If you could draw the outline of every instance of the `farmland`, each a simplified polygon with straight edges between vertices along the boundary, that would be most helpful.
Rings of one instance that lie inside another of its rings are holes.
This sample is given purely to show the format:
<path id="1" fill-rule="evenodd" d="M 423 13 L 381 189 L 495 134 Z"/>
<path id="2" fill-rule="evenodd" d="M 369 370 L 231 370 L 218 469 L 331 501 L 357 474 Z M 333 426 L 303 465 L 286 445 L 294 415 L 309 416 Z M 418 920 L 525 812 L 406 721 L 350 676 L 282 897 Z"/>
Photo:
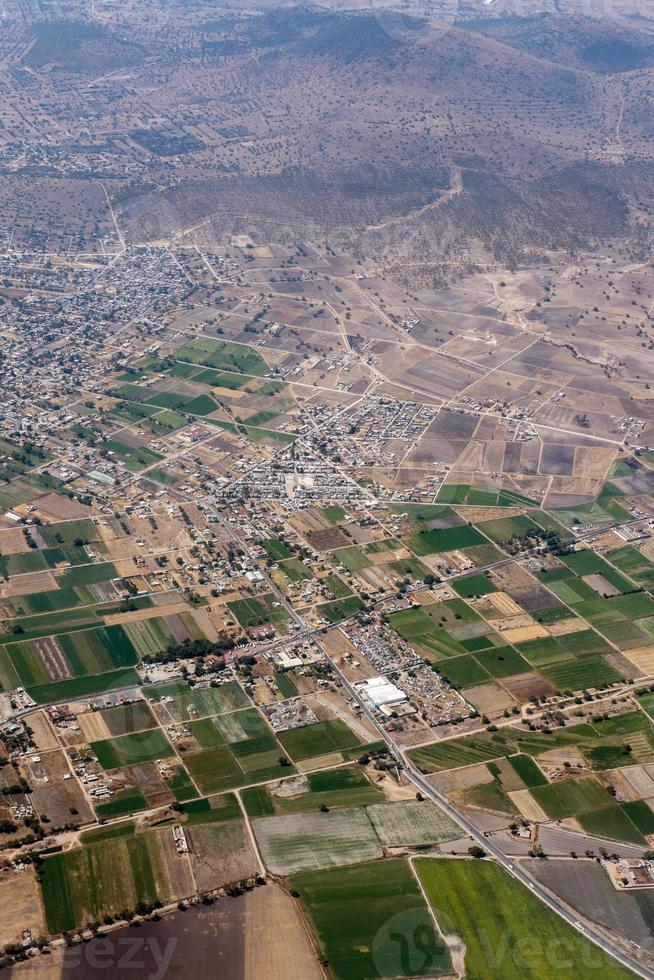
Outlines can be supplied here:
<path id="1" fill-rule="evenodd" d="M 115 914 L 127 908 L 133 908 L 140 902 L 152 902 L 172 897 L 157 833 L 148 833 L 89 845 L 67 853 L 51 857 L 44 864 L 42 888 L 49 931 L 56 933 L 72 929 L 109 912 Z"/>
<path id="2" fill-rule="evenodd" d="M 343 721 L 337 720 L 325 722 L 281 733 L 279 737 L 281 743 L 293 760 L 300 760 L 324 754 L 333 751 L 352 748 L 360 744 L 359 740 Z"/>
<path id="3" fill-rule="evenodd" d="M 465 861 L 417 859 L 415 865 L 443 933 L 457 933 L 465 942 L 465 963 L 466 975 L 477 980 L 488 976 L 489 964 L 495 975 L 510 978 L 541 978 L 555 969 L 557 976 L 563 978 L 590 978 L 600 971 L 608 977 L 624 977 L 630 975 L 532 896 L 526 888 L 509 877 L 504 870 L 493 864 Z"/>
<path id="4" fill-rule="evenodd" d="M 128 734 L 106 741 L 92 743 L 91 747 L 104 769 L 111 769 L 126 765 L 132 765 L 172 755 L 172 749 L 160 729 L 155 729 L 134 734 Z"/>
<path id="5" fill-rule="evenodd" d="M 319 809 L 324 806 L 331 808 L 342 806 L 347 807 L 382 802 L 384 798 L 382 791 L 371 784 L 362 770 L 357 766 L 308 773 L 305 786 L 301 785 L 290 795 L 272 794 L 267 787 L 253 787 L 242 791 L 241 795 L 247 814 L 252 817 L 289 813 L 309 809 Z"/>
<path id="6" fill-rule="evenodd" d="M 229 603 L 229 608 L 242 626 L 246 628 L 255 627 L 270 624 L 282 624 L 288 617 L 288 613 L 272 593 L 256 598 L 238 600 Z"/>
<path id="7" fill-rule="evenodd" d="M 292 880 L 293 887 L 298 891 L 319 939 L 322 950 L 338 980 L 363 980 L 367 978 L 405 976 L 435 976 L 450 973 L 451 963 L 445 942 L 436 931 L 407 862 L 395 860 L 342 869 L 296 875 Z M 408 963 L 395 932 L 410 936 L 420 935 L 424 942 L 409 947 Z"/>
<path id="8" fill-rule="evenodd" d="M 88 930 L 74 940 L 87 972 L 92 932 L 121 914 L 146 936 L 177 937 L 186 953 L 164 972 L 201 976 L 211 965 L 233 980 L 367 980 L 405 976 L 542 977 L 623 973 L 541 905 L 489 860 L 469 861 L 473 843 L 526 869 L 545 868 L 563 892 L 588 891 L 574 913 L 589 933 L 594 917 L 629 961 L 653 972 L 654 798 L 654 198 L 651 93 L 654 76 L 654 20 L 635 0 L 620 0 L 613 11 L 533 0 L 517 13 L 505 3 L 407 4 L 381 12 L 367 4 L 230 5 L 168 3 L 28 4 L 5 0 L 0 38 L 0 240 L 0 422 L 0 894 L 5 903 L 3 966 L 36 955 L 41 936 Z M 609 894 L 578 866 L 614 880 Z M 447 799 L 455 823 L 429 799 Z M 170 902 L 171 920 L 150 910 Z"/>
<path id="9" fill-rule="evenodd" d="M 368 807 L 367 812 L 383 845 L 392 847 L 425 845 L 454 839 L 460 836 L 460 828 L 429 802 L 409 800 L 382 804 Z"/>
<path id="10" fill-rule="evenodd" d="M 371 823 L 363 809 L 353 808 L 265 817 L 253 820 L 252 826 L 265 864 L 274 874 L 287 875 L 307 869 L 357 863 L 381 857 L 382 849 Z"/>

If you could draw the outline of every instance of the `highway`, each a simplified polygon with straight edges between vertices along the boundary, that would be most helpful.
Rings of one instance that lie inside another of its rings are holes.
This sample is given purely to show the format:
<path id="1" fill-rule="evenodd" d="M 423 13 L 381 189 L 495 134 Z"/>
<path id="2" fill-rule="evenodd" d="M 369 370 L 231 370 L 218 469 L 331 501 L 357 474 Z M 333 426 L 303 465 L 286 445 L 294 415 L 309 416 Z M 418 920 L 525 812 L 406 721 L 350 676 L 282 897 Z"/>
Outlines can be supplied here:
<path id="1" fill-rule="evenodd" d="M 449 800 L 428 783 L 378 721 L 368 706 L 331 658 L 323 651 L 326 658 L 348 692 L 356 702 L 397 760 L 402 769 L 425 797 L 431 799 L 481 847 L 497 861 L 504 869 L 572 927 L 627 969 L 648 980 L 654 980 L 654 973 L 618 949 L 604 937 L 602 933 L 586 921 L 582 923 L 567 907 L 508 857 L 493 840 L 488 838 L 452 806 Z"/>
<path id="2" fill-rule="evenodd" d="M 356 703 L 397 761 L 399 765 L 425 798 L 430 799 L 486 852 L 492 856 L 512 877 L 529 889 L 532 893 L 570 926 L 627 969 L 647 980 L 654 980 L 654 971 L 650 970 L 616 947 L 596 928 L 586 920 L 582 922 L 555 896 L 506 855 L 496 842 L 486 836 L 453 807 L 449 799 L 437 791 L 412 764 L 401 748 L 379 722 L 371 709 L 324 648 L 320 640 L 320 630 L 312 636 L 345 689 Z M 270 577 L 266 569 L 262 568 L 262 574 L 279 601 L 286 609 L 291 617 L 306 631 L 306 625 L 302 619 Z M 215 507 L 214 512 L 218 520 L 232 538 L 247 554 L 252 555 L 248 544 Z M 508 558 L 495 563 L 502 564 L 516 559 Z M 622 523 L 640 523 L 635 521 Z"/>
<path id="3" fill-rule="evenodd" d="M 455 808 L 447 798 L 431 785 L 407 757 L 404 751 L 380 723 L 371 709 L 324 648 L 320 640 L 323 628 L 315 629 L 309 628 L 270 577 L 266 569 L 260 568 L 268 586 L 301 629 L 293 636 L 271 643 L 271 647 L 281 642 L 312 638 L 344 687 L 396 759 L 399 766 L 424 797 L 433 802 L 488 854 L 516 880 L 529 889 L 535 896 L 573 928 L 624 967 L 641 977 L 654 980 L 654 972 L 636 961 L 626 953 L 618 949 L 595 927 L 587 921 L 582 921 L 557 898 L 511 859 L 492 838 L 488 837 Z M 238 546 L 251 556 L 249 544 L 212 502 L 212 510 L 217 520 Z M 486 566 L 490 569 L 513 561 L 525 554 L 501 559 Z M 19 716 L 31 713 L 35 708 L 31 707 L 15 713 Z M 447 578 L 454 579 L 470 573 L 462 571 Z M 614 525 L 617 526 L 640 523 L 639 519 Z M 582 538 L 597 532 L 592 531 L 578 536 Z"/>

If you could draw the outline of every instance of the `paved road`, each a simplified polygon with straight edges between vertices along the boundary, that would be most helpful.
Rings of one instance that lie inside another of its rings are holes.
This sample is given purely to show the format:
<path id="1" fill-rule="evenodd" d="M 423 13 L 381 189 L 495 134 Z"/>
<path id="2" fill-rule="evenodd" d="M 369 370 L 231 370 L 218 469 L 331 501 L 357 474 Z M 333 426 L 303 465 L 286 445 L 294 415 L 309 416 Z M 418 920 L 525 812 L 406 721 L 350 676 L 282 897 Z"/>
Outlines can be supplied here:
<path id="1" fill-rule="evenodd" d="M 571 926 L 626 968 L 644 978 L 654 980 L 654 973 L 618 949 L 605 938 L 603 934 L 587 922 L 582 923 L 558 898 L 546 890 L 522 868 L 513 862 L 493 840 L 488 838 L 452 806 L 449 800 L 428 783 L 424 777 L 412 764 L 403 751 L 379 723 L 359 694 L 329 656 L 325 654 L 346 689 L 354 699 L 385 742 L 404 770 L 425 797 L 430 798 L 456 823 L 468 834 L 510 874 Z"/>
<path id="2" fill-rule="evenodd" d="M 496 842 L 488 838 L 452 806 L 449 800 L 428 783 L 422 774 L 412 764 L 403 751 L 379 722 L 367 704 L 321 645 L 318 633 L 314 637 L 326 659 L 345 688 L 391 751 L 404 771 L 423 795 L 433 801 L 481 847 L 494 858 L 511 875 L 572 927 L 627 969 L 648 980 L 654 980 L 654 973 L 617 948 L 605 938 L 603 934 L 587 921 L 581 922 L 561 901 L 510 859 Z M 294 620 L 306 631 L 306 625 L 268 574 L 266 570 L 262 570 L 267 583 Z M 222 515 L 216 507 L 215 512 L 219 521 L 232 538 L 246 553 L 251 555 L 249 544 Z M 503 560 L 494 564 L 505 564 Z"/>
<path id="3" fill-rule="evenodd" d="M 454 808 L 449 800 L 428 783 L 424 777 L 412 764 L 403 751 L 381 725 L 359 693 L 351 684 L 322 646 L 319 638 L 321 630 L 308 629 L 305 623 L 264 569 L 263 574 L 268 586 L 293 619 L 302 629 L 288 640 L 304 638 L 311 634 L 340 681 L 395 757 L 401 767 L 423 795 L 435 803 L 510 874 L 528 888 L 546 905 L 574 928 L 626 968 L 648 980 L 654 980 L 654 971 L 649 970 L 615 947 L 590 923 L 580 921 L 555 896 L 551 894 L 506 855 L 498 843 L 487 837 L 468 819 Z M 214 504 L 212 509 L 219 522 L 238 545 L 251 556 L 249 543 L 223 516 Z M 488 565 L 489 569 L 513 561 L 521 555 L 505 558 Z M 641 522 L 634 520 L 614 525 L 622 526 Z M 453 579 L 469 573 L 463 572 L 448 577 Z M 29 708 L 19 714 L 27 714 L 35 708 Z M 579 535 L 580 539 L 596 532 Z"/>

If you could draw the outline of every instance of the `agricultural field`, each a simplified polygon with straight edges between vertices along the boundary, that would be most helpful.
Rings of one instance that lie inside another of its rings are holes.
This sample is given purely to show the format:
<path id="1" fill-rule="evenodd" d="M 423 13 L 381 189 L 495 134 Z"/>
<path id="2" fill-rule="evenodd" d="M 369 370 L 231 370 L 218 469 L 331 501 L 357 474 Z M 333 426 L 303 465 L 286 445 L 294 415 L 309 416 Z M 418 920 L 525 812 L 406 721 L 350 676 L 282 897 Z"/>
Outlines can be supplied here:
<path id="1" fill-rule="evenodd" d="M 125 735 L 156 727 L 157 723 L 153 716 L 151 711 L 146 702 L 138 701 L 129 704 L 121 705 L 101 711 L 100 715 L 104 722 L 110 735 L 115 736 Z"/>
<path id="2" fill-rule="evenodd" d="M 530 732 L 511 727 L 492 733 L 469 736 L 411 750 L 412 760 L 426 772 L 451 772 L 455 781 L 449 788 L 451 797 L 468 805 L 501 813 L 521 814 L 529 819 L 542 822 L 573 818 L 590 834 L 644 846 L 654 829 L 654 821 L 650 804 L 652 795 L 644 785 L 645 799 L 637 799 L 630 788 L 627 797 L 616 798 L 610 791 L 616 778 L 629 780 L 629 773 L 654 761 L 654 729 L 644 712 L 633 711 L 616 717 L 556 730 L 550 733 Z M 588 772 L 577 773 L 571 768 L 564 779 L 549 780 L 544 771 L 551 753 L 573 749 L 577 760 L 584 760 Z M 467 767 L 473 767 L 474 778 L 465 776 Z"/>
<path id="3" fill-rule="evenodd" d="M 321 617 L 331 623 L 336 623 L 351 616 L 363 607 L 363 603 L 359 597 L 353 595 L 345 598 L 322 604 L 317 607 L 317 611 Z"/>
<path id="4" fill-rule="evenodd" d="M 285 731 L 279 734 L 279 740 L 291 759 L 299 761 L 326 754 L 354 748 L 362 743 L 350 728 L 341 719 L 336 719 Z"/>
<path id="5" fill-rule="evenodd" d="M 91 743 L 91 748 L 101 766 L 106 770 L 114 769 L 129 765 L 137 765 L 141 763 L 170 757 L 174 753 L 171 747 L 160 728 L 133 734 L 127 734 L 108 740 Z"/>
<path id="6" fill-rule="evenodd" d="M 251 787 L 241 791 L 241 798 L 249 817 L 268 816 L 317 809 L 326 806 L 332 809 L 336 807 L 348 807 L 384 802 L 383 792 L 371 783 L 360 765 L 352 766 L 313 772 L 301 777 L 294 777 L 281 783 L 279 787 L 267 786 Z"/>
<path id="7" fill-rule="evenodd" d="M 409 548 L 419 557 L 447 551 L 460 550 L 480 545 L 487 543 L 487 539 L 473 526 L 463 524 L 458 526 L 436 530 L 422 530 L 407 541 Z"/>
<path id="8" fill-rule="evenodd" d="M 194 723 L 195 729 L 194 734 L 201 748 L 184 753 L 184 764 L 190 775 L 203 793 L 207 794 L 219 792 L 250 783 L 254 783 L 289 775 L 295 771 L 277 740 L 257 715 L 258 721 L 251 737 L 247 731 L 239 730 L 238 721 L 234 722 L 233 716 L 225 715 L 226 723 L 230 726 L 229 735 L 234 741 L 227 741 L 217 723 L 221 716 Z"/>
<path id="9" fill-rule="evenodd" d="M 388 847 L 421 846 L 455 839 L 461 836 L 461 828 L 429 801 L 406 800 L 369 806 L 367 812 L 383 845 Z"/>
<path id="10" fill-rule="evenodd" d="M 295 875 L 291 880 L 292 887 L 298 892 L 317 936 L 323 953 L 336 980 L 365 980 L 381 978 L 446 975 L 453 969 L 446 943 L 436 929 L 408 863 L 401 858 L 344 868 Z"/>
<path id="11" fill-rule="evenodd" d="M 185 950 L 160 976 L 217 974 L 230 980 L 397 980 L 401 977 L 572 980 L 626 975 L 489 861 L 472 861 L 464 815 L 518 863 L 544 849 L 539 867 L 590 866 L 590 853 L 640 854 L 654 848 L 654 132 L 650 117 L 654 59 L 654 15 L 632 0 L 609 5 L 531 0 L 522 11 L 507 3 L 406 3 L 382 14 L 370 4 L 192 3 L 5 3 L 2 8 L 0 130 L 0 338 L 0 828 L 2 917 L 0 966 L 17 971 L 88 975 L 98 936 L 56 943 L 49 960 L 34 954 L 40 935 L 89 929 L 118 915 L 147 914 L 129 930 L 152 959 L 160 936 Z M 608 923 L 609 898 L 586 872 L 567 872 L 585 901 L 654 977 L 654 900 L 644 888 L 628 895 L 630 866 L 620 866 L 613 908 L 633 910 Z M 451 819 L 425 799 L 428 784 L 448 799 Z M 161 901 L 173 907 L 160 921 L 146 910 Z M 75 945 L 85 965 L 70 968 Z"/>
<path id="12" fill-rule="evenodd" d="M 289 614 L 272 592 L 255 598 L 242 599 L 229 602 L 228 607 L 241 625 L 245 629 L 267 625 L 281 625 L 289 618 Z"/>
<path id="13" fill-rule="evenodd" d="M 267 374 L 268 367 L 262 356 L 248 346 L 199 336 L 176 350 L 175 355 L 179 361 L 202 365 L 224 371 L 260 376 Z"/>
<path id="14" fill-rule="evenodd" d="M 476 734 L 412 749 L 410 755 L 415 764 L 428 772 L 451 769 L 518 754 L 536 757 L 555 748 L 575 746 L 585 755 L 590 766 L 597 769 L 605 769 L 613 766 L 628 755 L 633 757 L 632 762 L 639 761 L 638 755 L 642 752 L 642 761 L 647 761 L 654 748 L 654 728 L 643 713 L 634 711 L 606 721 L 600 720 L 545 732 L 533 732 L 510 726 L 491 733 Z"/>
<path id="15" fill-rule="evenodd" d="M 180 816 L 190 843 L 190 856 L 176 855 L 170 825 L 155 830 L 137 831 L 133 820 L 87 832 L 82 837 L 82 846 L 47 858 L 44 862 L 41 887 L 45 907 L 48 931 L 55 934 L 103 917 L 137 909 L 140 903 L 167 902 L 192 895 L 196 889 L 207 890 L 252 875 L 258 867 L 235 799 L 221 798 L 185 804 L 186 810 Z"/>
<path id="16" fill-rule="evenodd" d="M 485 980 L 490 974 L 511 980 L 540 979 L 554 974 L 562 980 L 587 980 L 600 974 L 612 978 L 626 978 L 630 974 L 547 908 L 523 886 L 514 880 L 500 867 L 492 863 L 466 860 L 416 859 L 415 867 L 443 933 L 459 935 L 465 944 L 465 971 L 470 980 Z M 556 949 L 556 963 L 552 958 Z"/>
<path id="17" fill-rule="evenodd" d="M 471 689 L 471 702 L 477 706 L 475 695 L 493 678 L 496 695 L 489 700 L 510 708 L 517 700 L 523 703 L 540 694 L 571 693 L 607 687 L 624 680 L 649 674 L 654 666 L 654 599 L 624 578 L 607 560 L 585 549 L 558 560 L 550 559 L 533 580 L 521 567 L 507 564 L 501 571 L 460 575 L 450 585 L 460 598 L 416 604 L 388 616 L 388 623 L 420 654 L 432 660 L 438 673 L 460 690 Z M 484 697 L 479 710 L 489 714 Z"/>
<path id="18" fill-rule="evenodd" d="M 139 686 L 141 682 L 138 673 L 132 669 L 118 670 L 40 685 L 29 689 L 30 696 L 39 704 L 65 702 L 90 695 Z"/>
<path id="19" fill-rule="evenodd" d="M 49 932 L 56 934 L 102 917 L 106 913 L 116 914 L 125 909 L 134 909 L 138 903 L 171 900 L 174 896 L 161 844 L 161 834 L 169 834 L 170 830 L 120 837 L 89 845 L 47 858 L 43 867 L 42 890 Z"/>
<path id="20" fill-rule="evenodd" d="M 381 857 L 383 852 L 378 837 L 364 809 L 360 808 L 333 809 L 328 812 L 312 811 L 257 818 L 253 819 L 252 825 L 264 864 L 274 874 L 289 875 L 298 871 L 316 868 L 326 868 L 356 863 Z"/>
<path id="21" fill-rule="evenodd" d="M 444 504 L 464 504 L 468 506 L 487 507 L 501 507 L 534 506 L 537 502 L 526 496 L 513 491 L 495 490 L 463 484 L 448 484 L 443 485 L 437 494 L 437 502 Z"/>
<path id="22" fill-rule="evenodd" d="M 7 656 L 22 685 L 29 690 L 53 683 L 133 666 L 138 662 L 137 654 L 125 630 L 117 625 L 25 641 L 9 644 L 3 649 L 3 656 Z"/>
<path id="23" fill-rule="evenodd" d="M 489 647 L 493 645 L 494 630 L 463 599 L 454 599 L 449 601 L 430 604 L 393 613 L 389 617 L 389 623 L 404 639 L 435 655 L 437 659 L 466 654 L 466 643 L 473 641 L 477 647 Z"/>
<path id="24" fill-rule="evenodd" d="M 168 716 L 173 722 L 194 720 L 230 712 L 250 706 L 251 702 L 239 684 L 230 682 L 217 687 L 212 687 L 195 690 L 183 681 L 177 681 L 169 684 L 151 685 L 147 688 L 147 697 L 154 704 L 158 705 L 164 717 Z"/>
<path id="25" fill-rule="evenodd" d="M 385 848 L 431 846 L 460 837 L 461 830 L 429 801 L 406 800 L 391 802 L 375 802 L 367 806 L 331 808 L 336 803 L 345 804 L 345 799 L 332 790 L 334 804 L 330 804 L 326 793 L 320 791 L 320 785 L 330 785 L 325 774 L 314 774 L 310 792 L 302 806 L 288 806 L 288 797 L 281 798 L 258 787 L 243 793 L 246 810 L 254 815 L 252 825 L 264 863 L 272 873 L 284 875 L 314 868 L 324 868 L 367 861 L 380 856 Z M 310 803 L 313 809 L 303 809 Z"/>

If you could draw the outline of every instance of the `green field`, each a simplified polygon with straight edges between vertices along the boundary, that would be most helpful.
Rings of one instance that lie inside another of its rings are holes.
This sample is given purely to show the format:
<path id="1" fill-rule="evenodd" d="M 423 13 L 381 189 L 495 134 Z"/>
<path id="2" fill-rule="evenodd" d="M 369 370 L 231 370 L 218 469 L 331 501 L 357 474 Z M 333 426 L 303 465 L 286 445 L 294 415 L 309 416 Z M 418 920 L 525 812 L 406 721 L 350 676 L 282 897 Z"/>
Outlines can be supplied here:
<path id="1" fill-rule="evenodd" d="M 258 376 L 262 376 L 268 373 L 268 366 L 259 353 L 249 346 L 229 342 L 205 337 L 198 337 L 179 348 L 175 353 L 177 359 L 221 370 Z"/>
<path id="2" fill-rule="evenodd" d="M 351 729 L 340 718 L 303 727 L 280 732 L 278 737 L 282 745 L 291 758 L 298 761 L 345 749 L 352 748 L 360 744 L 360 741 Z"/>
<path id="3" fill-rule="evenodd" d="M 461 689 L 482 683 L 490 678 L 488 673 L 471 655 L 465 655 L 450 658 L 438 664 L 439 672 L 444 679 L 457 688 Z"/>
<path id="4" fill-rule="evenodd" d="M 261 543 L 268 557 L 276 561 L 292 557 L 293 552 L 286 544 L 285 542 L 278 538 L 264 539 Z"/>
<path id="5" fill-rule="evenodd" d="M 292 698 L 296 696 L 298 692 L 291 676 L 289 676 L 288 672 L 279 672 L 275 674 L 275 682 L 278 689 L 284 698 Z"/>
<path id="6" fill-rule="evenodd" d="M 191 722 L 190 727 L 193 734 L 203 748 L 211 748 L 220 745 L 229 744 L 234 746 L 234 751 L 238 754 L 251 754 L 271 750 L 278 751 L 279 747 L 272 733 L 257 710 L 253 708 L 246 708 L 232 713 L 225 713 Z M 251 742 L 257 740 L 254 750 L 250 745 L 246 751 L 239 747 L 246 742 Z"/>
<path id="7" fill-rule="evenodd" d="M 528 517 L 524 515 L 518 515 L 516 516 L 496 519 L 479 523 L 478 526 L 481 532 L 492 540 L 499 543 L 508 541 L 513 538 L 522 538 L 537 529 L 537 525 Z"/>
<path id="8" fill-rule="evenodd" d="M 326 518 L 333 524 L 337 524 L 345 518 L 346 514 L 345 510 L 341 507 L 337 505 L 329 505 L 321 509 Z"/>
<path id="9" fill-rule="evenodd" d="M 207 798 L 197 799 L 184 804 L 183 811 L 187 816 L 186 823 L 192 825 L 212 823 L 222 823 L 242 818 L 242 811 L 234 794 L 228 793 Z"/>
<path id="10" fill-rule="evenodd" d="M 609 806 L 613 799 L 594 776 L 585 776 L 574 779 L 568 779 L 545 785 L 535 786 L 531 791 L 532 795 L 551 819 L 559 819 L 586 813 Z"/>
<path id="11" fill-rule="evenodd" d="M 279 760 L 284 757 L 282 751 L 261 753 L 247 759 L 237 758 L 227 744 L 185 753 L 184 763 L 194 781 L 205 795 L 240 787 L 246 784 L 281 778 L 292 774 L 296 771 L 293 766 L 282 765 Z M 242 763 L 248 764 L 257 768 L 245 768 Z"/>
<path id="12" fill-rule="evenodd" d="M 176 801 L 181 802 L 191 799 L 197 796 L 198 792 L 185 769 L 180 765 L 173 765 L 173 775 L 166 779 L 166 784 L 173 794 Z"/>
<path id="13" fill-rule="evenodd" d="M 98 819 L 109 818 L 135 813 L 148 807 L 148 802 L 140 791 L 136 789 L 128 789 L 117 793 L 105 803 L 96 804 L 95 808 Z"/>
<path id="14" fill-rule="evenodd" d="M 434 530 L 422 530 L 408 540 L 407 545 L 416 555 L 421 556 L 447 551 L 458 550 L 487 543 L 487 539 L 472 525 L 463 524 L 458 526 Z"/>
<path id="15" fill-rule="evenodd" d="M 279 567 L 283 572 L 289 582 L 293 583 L 301 581 L 307 581 L 312 579 L 313 575 L 309 568 L 298 558 L 290 558 L 279 562 Z"/>
<path id="16" fill-rule="evenodd" d="M 492 629 L 462 598 L 448 601 L 430 604 L 418 607 L 412 607 L 389 615 L 389 623 L 404 639 L 429 651 L 444 657 L 455 657 L 470 651 L 469 641 L 474 641 L 473 649 L 493 646 L 492 638 L 479 643 L 482 637 L 489 637 L 492 633 Z"/>
<path id="17" fill-rule="evenodd" d="M 633 546 L 627 545 L 608 553 L 607 558 L 620 571 L 634 579 L 638 584 L 651 591 L 654 587 L 654 563 L 645 557 Z"/>
<path id="18" fill-rule="evenodd" d="M 316 607 L 319 614 L 325 618 L 329 623 L 336 623 L 351 616 L 363 607 L 363 603 L 358 596 L 352 595 L 345 598 L 322 604 Z"/>
<path id="19" fill-rule="evenodd" d="M 162 454 L 155 452 L 144 445 L 136 448 L 116 440 L 106 440 L 102 445 L 113 457 L 123 463 L 127 469 L 133 472 L 137 472 L 163 459 Z"/>
<path id="20" fill-rule="evenodd" d="M 509 761 L 512 767 L 529 788 L 537 786 L 547 785 L 548 781 L 546 777 L 532 758 L 526 755 L 517 755 L 509 757 Z"/>
<path id="21" fill-rule="evenodd" d="M 123 821 L 119 823 L 111 826 L 100 827 L 80 833 L 80 842 L 83 844 L 91 844 L 133 835 L 135 832 L 136 826 L 134 821 Z"/>
<path id="22" fill-rule="evenodd" d="M 503 490 L 475 487 L 465 484 L 443 484 L 440 489 L 437 496 L 438 503 L 447 504 L 464 504 L 470 506 L 506 507 L 531 506 L 538 506 L 537 501 L 515 491 Z"/>
<path id="23" fill-rule="evenodd" d="M 168 758 L 174 754 L 173 750 L 160 728 L 121 736 L 107 740 L 92 742 L 91 747 L 101 765 L 105 770 L 109 770 L 155 760 Z"/>
<path id="24" fill-rule="evenodd" d="M 58 636 L 50 641 L 36 640 L 21 641 L 7 645 L 5 649 L 22 684 L 26 689 L 49 684 L 50 676 L 48 666 L 54 658 L 56 662 L 64 662 L 72 679 L 93 674 L 100 674 L 116 668 L 134 666 L 137 662 L 137 655 L 122 626 L 112 626 L 103 628 L 82 630 Z"/>
<path id="25" fill-rule="evenodd" d="M 355 572 L 364 568 L 370 567 L 372 563 L 368 557 L 357 546 L 346 546 L 330 553 L 330 557 L 336 564 L 341 565 L 350 571 Z"/>
<path id="26" fill-rule="evenodd" d="M 342 599 L 352 594 L 352 589 L 337 574 L 331 574 L 320 580 L 320 584 L 328 590 L 334 600 L 338 599 Z"/>
<path id="27" fill-rule="evenodd" d="M 157 727 L 157 723 L 149 707 L 145 701 L 136 701 L 132 703 L 121 705 L 101 711 L 101 715 L 107 726 L 112 736 L 119 736 Z"/>
<path id="28" fill-rule="evenodd" d="M 475 658 L 492 677 L 500 678 L 527 672 L 530 670 L 529 664 L 512 648 L 508 647 L 493 648 L 475 653 Z"/>
<path id="29" fill-rule="evenodd" d="M 415 865 L 443 933 L 457 933 L 465 942 L 465 969 L 468 980 L 486 980 L 490 977 L 514 980 L 591 980 L 600 975 L 608 980 L 633 976 L 591 944 L 497 865 L 481 861 L 417 859 Z"/>
<path id="30" fill-rule="evenodd" d="M 102 694 L 109 691 L 130 687 L 139 687 L 142 681 L 134 669 L 120 670 L 41 685 L 27 689 L 30 695 L 38 704 L 45 704 L 53 702 L 61 702 L 93 694 Z"/>
<path id="31" fill-rule="evenodd" d="M 212 713 L 198 720 L 190 721 L 190 728 L 200 747 L 184 753 L 184 763 L 195 782 L 204 794 L 211 794 L 244 785 L 293 774 L 295 770 L 286 757 L 284 750 L 257 710 L 251 707 L 231 712 L 216 713 L 214 704 Z M 233 701 L 240 690 L 235 684 L 231 695 Z M 189 709 L 194 702 L 185 702 L 185 708 Z M 216 689 L 196 693 L 217 693 Z M 186 698 L 181 694 L 176 694 L 175 699 Z"/>
<path id="32" fill-rule="evenodd" d="M 179 406 L 180 410 L 194 416 L 202 416 L 209 415 L 218 410 L 219 407 L 212 397 L 208 395 L 199 395 L 194 398 L 185 401 Z"/>
<path id="33" fill-rule="evenodd" d="M 453 971 L 447 947 L 435 928 L 416 881 L 406 861 L 394 859 L 352 867 L 295 875 L 291 881 L 292 888 L 298 892 L 312 924 L 334 980 L 367 980 L 384 977 L 438 976 Z"/>
<path id="34" fill-rule="evenodd" d="M 140 901 L 150 902 L 168 897 L 157 889 L 167 886 L 157 836 L 153 832 L 136 835 L 126 835 L 47 857 L 43 865 L 42 889 L 48 932 L 55 934 L 81 926 L 108 913 L 117 914 L 126 909 L 134 909 Z"/>
<path id="35" fill-rule="evenodd" d="M 296 812 L 304 810 L 318 809 L 322 806 L 335 807 L 381 803 L 384 799 L 383 791 L 372 785 L 359 765 L 321 771 L 307 774 L 307 791 L 286 797 L 273 795 L 267 787 L 254 787 L 242 791 L 241 795 L 248 815 L 252 817 Z"/>
<path id="36" fill-rule="evenodd" d="M 463 597 L 471 597 L 480 596 L 497 591 L 497 586 L 486 576 L 481 573 L 476 575 L 472 575 L 453 581 L 452 585 L 457 594 Z"/>
<path id="37" fill-rule="evenodd" d="M 235 682 L 230 682 L 215 688 L 192 689 L 184 681 L 161 685 L 153 685 L 144 690 L 149 698 L 157 698 L 167 696 L 172 697 L 174 710 L 185 720 L 197 719 L 234 711 L 240 708 L 249 707 L 251 702 L 241 687 Z"/>
<path id="38" fill-rule="evenodd" d="M 147 655 L 154 656 L 165 650 L 171 645 L 176 645 L 173 636 L 162 617 L 152 617 L 125 624 L 124 628 L 139 656 L 142 657 Z M 194 633 L 199 634 L 194 622 L 190 616 L 182 614 L 184 623 L 191 635 L 197 638 Z"/>
<path id="39" fill-rule="evenodd" d="M 621 678 L 617 671 L 606 662 L 601 656 L 591 656 L 578 661 L 566 663 L 549 665 L 541 668 L 543 674 L 554 684 L 556 688 L 563 691 L 568 690 L 572 691 L 585 690 L 591 687 L 597 687 L 618 682 Z"/>
<path id="40" fill-rule="evenodd" d="M 84 518 L 54 523 L 50 525 L 44 525 L 39 528 L 39 533 L 48 547 L 70 547 L 78 539 L 86 543 L 96 541 L 101 537 L 97 527 L 89 518 Z"/>
<path id="41" fill-rule="evenodd" d="M 579 815 L 578 819 L 582 826 L 588 833 L 630 843 L 646 847 L 647 841 L 625 808 L 618 805 L 613 805 L 597 811 L 592 811 Z M 650 810 L 650 817 L 654 815 Z"/>
<path id="42" fill-rule="evenodd" d="M 268 593 L 255 598 L 241 599 L 226 603 L 242 627 L 247 628 L 270 624 L 278 624 L 287 620 L 289 614 L 277 599 L 274 593 Z"/>
<path id="43" fill-rule="evenodd" d="M 413 762 L 426 772 L 431 772 L 467 766 L 480 762 L 486 762 L 516 753 L 531 755 L 536 755 L 561 746 L 572 745 L 596 744 L 600 739 L 597 732 L 591 725 L 580 725 L 569 728 L 556 730 L 548 734 L 527 732 L 509 727 L 501 729 L 494 733 L 482 733 L 423 746 L 410 750 L 409 755 Z"/>

